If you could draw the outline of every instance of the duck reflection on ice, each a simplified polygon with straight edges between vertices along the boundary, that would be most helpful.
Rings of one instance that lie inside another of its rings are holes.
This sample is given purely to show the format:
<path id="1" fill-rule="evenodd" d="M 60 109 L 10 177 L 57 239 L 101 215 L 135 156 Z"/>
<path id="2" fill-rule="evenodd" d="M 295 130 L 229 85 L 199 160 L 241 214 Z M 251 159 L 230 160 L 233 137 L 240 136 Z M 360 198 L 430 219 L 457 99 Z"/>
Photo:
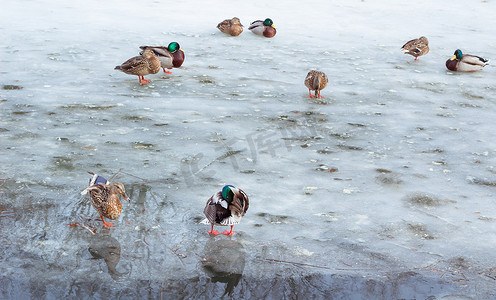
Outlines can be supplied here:
<path id="1" fill-rule="evenodd" d="M 223 295 L 232 295 L 234 289 L 240 281 L 244 270 L 246 253 L 242 244 L 235 241 L 224 239 L 209 239 L 204 248 L 204 256 L 202 261 L 202 265 L 205 272 L 211 279 L 213 283 L 218 282 L 226 283 L 225 291 Z"/>
<path id="2" fill-rule="evenodd" d="M 127 272 L 119 272 L 115 269 L 120 260 L 121 246 L 119 242 L 114 238 L 108 235 L 104 234 L 96 234 L 92 236 L 88 249 L 88 250 L 94 259 L 104 259 L 108 269 L 109 274 L 113 279 L 117 281 L 123 275 L 127 274 Z"/>

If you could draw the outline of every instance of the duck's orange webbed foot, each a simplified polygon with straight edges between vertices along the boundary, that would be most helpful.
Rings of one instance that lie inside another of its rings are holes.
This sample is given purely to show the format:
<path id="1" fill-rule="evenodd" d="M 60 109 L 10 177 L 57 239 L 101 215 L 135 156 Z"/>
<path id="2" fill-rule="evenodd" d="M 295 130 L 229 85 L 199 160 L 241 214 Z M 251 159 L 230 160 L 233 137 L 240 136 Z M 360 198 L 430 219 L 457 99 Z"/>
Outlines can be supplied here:
<path id="1" fill-rule="evenodd" d="M 326 98 L 320 94 L 320 92 L 319 90 L 318 97 L 319 98 Z"/>
<path id="2" fill-rule="evenodd" d="M 145 79 L 144 76 L 139 76 L 139 80 L 141 85 L 144 85 L 150 82 L 152 80 L 148 79 Z"/>
<path id="3" fill-rule="evenodd" d="M 114 224 L 113 223 L 109 223 L 105 222 L 105 219 L 104 221 L 103 216 L 101 216 L 102 221 L 104 226 L 107 228 L 114 227 Z"/>
<path id="4" fill-rule="evenodd" d="M 309 98 L 314 98 L 315 96 L 311 94 L 311 90 L 309 88 Z"/>
<path id="5" fill-rule="evenodd" d="M 233 226 L 232 224 L 231 229 L 230 231 L 226 230 L 222 233 L 225 235 L 231 236 L 236 232 L 234 231 L 233 230 Z"/>
<path id="6" fill-rule="evenodd" d="M 163 72 L 167 74 L 172 74 L 172 72 L 168 71 L 167 72 L 165 68 L 163 68 Z"/>
<path id="7" fill-rule="evenodd" d="M 214 236 L 221 234 L 216 230 L 213 230 L 213 224 L 211 225 L 211 229 L 210 231 L 206 231 L 211 235 L 215 235 Z"/>

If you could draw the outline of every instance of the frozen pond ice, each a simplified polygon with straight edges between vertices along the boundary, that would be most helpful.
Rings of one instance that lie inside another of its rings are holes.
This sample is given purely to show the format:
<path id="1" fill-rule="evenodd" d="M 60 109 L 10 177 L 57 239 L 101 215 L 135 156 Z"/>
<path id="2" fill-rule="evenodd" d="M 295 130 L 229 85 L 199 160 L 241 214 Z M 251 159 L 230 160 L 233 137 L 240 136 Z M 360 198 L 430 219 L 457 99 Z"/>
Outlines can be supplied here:
<path id="1" fill-rule="evenodd" d="M 494 65 L 475 73 L 450 73 L 443 65 L 456 49 L 494 60 L 496 20 L 490 12 L 496 11 L 494 1 L 423 1 L 411 3 L 378 1 L 249 2 L 243 3 L 222 1 L 215 5 L 195 0 L 167 5 L 158 1 L 124 2 L 113 1 L 80 3 L 15 1 L 4 4 L 1 14 L 0 124 L 0 243 L 0 296 L 9 299 L 46 298 L 240 298 L 461 299 L 495 299 L 495 215 L 494 192 L 496 181 L 493 113 L 496 109 Z M 223 236 L 210 239 L 206 226 L 199 223 L 206 200 L 226 183 L 241 187 L 250 196 L 250 208 L 231 240 Z M 141 87 L 136 77 L 112 70 L 115 66 L 138 53 L 140 44 L 164 44 L 177 40 L 187 55 L 182 68 L 145 77 L 152 83 Z M 92 171 L 109 178 L 123 168 L 115 179 L 123 183 L 131 200 L 111 230 L 104 229 L 87 197 L 80 195 Z M 303 81 L 310 68 L 324 71 L 330 79 L 322 101 L 309 99 Z M 422 35 L 429 37 L 431 52 L 416 61 L 399 51 L 404 42 Z M 279 32 L 272 40 L 259 37 L 246 30 L 251 21 L 271 17 Z M 217 22 L 237 15 L 246 29 L 238 38 L 224 35 L 216 29 Z M 69 223 L 84 223 L 97 229 L 95 236 L 83 227 L 70 227 Z"/>

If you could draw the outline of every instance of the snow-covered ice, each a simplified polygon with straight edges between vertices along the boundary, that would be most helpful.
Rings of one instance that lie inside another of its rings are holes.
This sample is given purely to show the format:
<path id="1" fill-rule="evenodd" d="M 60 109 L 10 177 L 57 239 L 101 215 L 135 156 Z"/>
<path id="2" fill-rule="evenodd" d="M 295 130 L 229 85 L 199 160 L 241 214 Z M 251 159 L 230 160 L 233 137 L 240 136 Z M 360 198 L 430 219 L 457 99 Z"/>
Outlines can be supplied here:
<path id="1" fill-rule="evenodd" d="M 218 298 L 224 295 L 235 298 L 453 299 L 495 299 L 496 249 L 496 146 L 493 121 L 496 108 L 494 63 L 475 73 L 452 73 L 444 65 L 456 49 L 495 61 L 495 1 L 317 1 L 178 1 L 170 3 L 155 1 L 22 1 L 3 2 L 0 12 L 0 104 L 2 115 L 0 122 L 0 298 Z M 206 200 L 226 183 L 241 187 L 250 196 L 250 208 L 230 241 L 226 236 L 209 238 L 206 226 L 199 223 Z M 141 44 L 167 45 L 170 41 L 178 41 L 187 56 L 183 66 L 169 74 L 145 75 L 152 83 L 141 87 L 137 78 L 112 69 L 137 53 Z M 110 231 L 95 220 L 97 215 L 86 196 L 80 196 L 92 171 L 109 178 L 122 168 L 116 179 L 124 184 L 132 201 Z M 322 101 L 309 99 L 303 80 L 310 69 L 324 71 L 330 79 Z M 406 41 L 423 35 L 429 38 L 430 52 L 416 61 L 399 50 Z M 270 17 L 279 32 L 270 40 L 248 32 L 249 22 Z M 246 29 L 238 38 L 224 35 L 215 28 L 218 22 L 237 15 Z M 84 228 L 65 226 L 79 221 L 96 225 L 96 236 Z"/>

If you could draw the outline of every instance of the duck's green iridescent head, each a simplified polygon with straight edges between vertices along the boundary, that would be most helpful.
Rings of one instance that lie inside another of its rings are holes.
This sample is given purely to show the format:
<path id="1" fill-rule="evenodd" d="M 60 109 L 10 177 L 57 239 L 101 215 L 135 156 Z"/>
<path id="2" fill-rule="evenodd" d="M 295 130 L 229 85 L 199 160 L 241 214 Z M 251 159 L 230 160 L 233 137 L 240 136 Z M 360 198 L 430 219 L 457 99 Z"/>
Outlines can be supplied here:
<path id="1" fill-rule="evenodd" d="M 168 46 L 168 51 L 171 53 L 173 53 L 179 50 L 180 49 L 180 45 L 176 42 L 171 42 Z"/>
<path id="2" fill-rule="evenodd" d="M 264 20 L 263 25 L 266 26 L 271 26 L 273 25 L 273 21 L 269 18 L 268 18 Z"/>
<path id="3" fill-rule="evenodd" d="M 458 49 L 454 52 L 454 56 L 457 58 L 455 59 L 462 59 L 463 55 L 462 51 L 459 49 Z"/>
<path id="4" fill-rule="evenodd" d="M 233 201 L 234 193 L 232 190 L 233 189 L 237 189 L 233 186 L 231 185 L 227 185 L 223 187 L 222 191 L 222 195 L 223 199 L 230 203 Z"/>

